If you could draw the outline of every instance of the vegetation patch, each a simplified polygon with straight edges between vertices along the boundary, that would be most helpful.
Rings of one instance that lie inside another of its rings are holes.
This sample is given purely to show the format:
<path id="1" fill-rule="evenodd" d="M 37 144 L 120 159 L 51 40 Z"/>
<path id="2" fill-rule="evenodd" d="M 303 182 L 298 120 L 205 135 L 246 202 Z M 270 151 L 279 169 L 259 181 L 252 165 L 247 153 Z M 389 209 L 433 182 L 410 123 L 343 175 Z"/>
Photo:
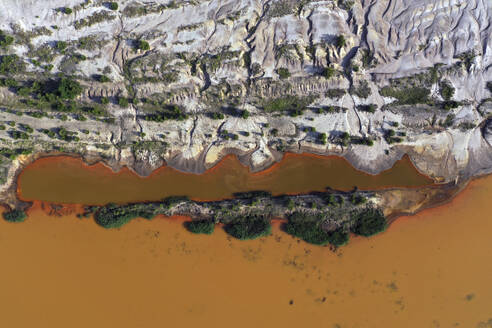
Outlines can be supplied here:
<path id="1" fill-rule="evenodd" d="M 9 222 L 23 222 L 26 218 L 27 217 L 25 212 L 21 210 L 16 210 L 13 210 L 5 212 L 2 213 L 4 219 Z"/>
<path id="2" fill-rule="evenodd" d="M 269 235 L 271 232 L 271 228 L 270 221 L 266 217 L 258 215 L 248 215 L 235 219 L 234 221 L 227 224 L 224 229 L 228 234 L 235 238 L 243 240 L 254 239 L 265 236 Z"/>
<path id="3" fill-rule="evenodd" d="M 301 114 L 307 107 L 310 104 L 314 101 L 314 96 L 300 97 L 289 95 L 288 96 L 272 99 L 267 100 L 263 100 L 261 104 L 262 108 L 267 112 L 287 112 L 292 113 L 292 112 Z"/>
<path id="4" fill-rule="evenodd" d="M 390 97 L 395 98 L 398 100 L 393 104 L 398 105 L 408 105 L 425 104 L 429 103 L 430 89 L 423 87 L 413 87 L 402 89 L 387 86 L 381 89 L 380 94 L 385 97 Z"/>
<path id="5" fill-rule="evenodd" d="M 386 230 L 387 226 L 387 222 L 385 217 L 380 209 L 370 208 L 364 210 L 353 214 L 352 219 L 354 220 L 354 224 L 349 230 L 355 234 L 367 237 L 371 236 Z"/>
<path id="6" fill-rule="evenodd" d="M 193 233 L 200 234 L 211 234 L 214 232 L 215 224 L 213 221 L 209 220 L 192 220 L 194 221 L 189 221 L 184 223 L 185 228 L 189 231 Z"/>
<path id="7" fill-rule="evenodd" d="M 96 223 L 100 225 L 105 228 L 119 228 L 133 219 L 139 217 L 141 217 L 149 220 L 155 217 L 156 214 L 154 209 L 150 207 L 145 204 L 132 204 L 123 206 L 114 204 L 109 204 L 105 206 L 98 209 L 94 216 Z"/>
<path id="8" fill-rule="evenodd" d="M 322 228 L 323 219 L 317 215 L 313 215 L 303 212 L 295 212 L 289 216 L 288 221 L 284 226 L 284 230 L 291 235 L 299 238 L 309 243 L 317 245 L 322 245 L 331 244 L 338 247 L 346 244 L 349 239 L 349 233 L 341 229 L 331 231 L 327 231 Z"/>

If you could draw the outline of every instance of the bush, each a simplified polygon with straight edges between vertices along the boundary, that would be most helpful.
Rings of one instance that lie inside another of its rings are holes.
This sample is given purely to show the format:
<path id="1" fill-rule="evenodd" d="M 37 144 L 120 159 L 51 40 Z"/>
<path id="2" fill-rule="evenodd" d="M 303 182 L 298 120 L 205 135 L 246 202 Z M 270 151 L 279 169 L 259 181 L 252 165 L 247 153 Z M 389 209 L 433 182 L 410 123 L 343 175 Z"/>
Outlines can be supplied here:
<path id="1" fill-rule="evenodd" d="M 352 87 L 350 91 L 351 91 L 351 94 L 353 94 L 359 97 L 364 99 L 368 98 L 371 93 L 371 89 L 367 81 L 363 80 L 364 81 L 361 81 L 357 87 Z"/>
<path id="2" fill-rule="evenodd" d="M 243 240 L 254 239 L 271 234 L 271 226 L 269 221 L 265 217 L 259 216 L 247 216 L 227 224 L 224 229 L 227 233 L 235 238 Z"/>
<path id="3" fill-rule="evenodd" d="M 122 226 L 130 221 L 135 218 L 140 217 L 151 220 L 155 215 L 155 211 L 151 208 L 147 208 L 146 204 L 133 204 L 122 206 L 117 205 L 113 204 L 109 204 L 105 206 L 98 209 L 94 216 L 96 223 L 106 228 L 118 228 Z"/>
<path id="4" fill-rule="evenodd" d="M 286 79 L 290 77 L 291 75 L 291 74 L 287 68 L 278 68 L 276 71 L 279 76 L 280 79 Z"/>
<path id="5" fill-rule="evenodd" d="M 264 100 L 262 104 L 263 109 L 267 112 L 282 111 L 290 111 L 301 112 L 313 101 L 313 97 L 298 97 L 289 95 L 284 97 L 268 100 Z"/>
<path id="6" fill-rule="evenodd" d="M 184 223 L 185 228 L 189 231 L 193 233 L 200 234 L 211 234 L 214 232 L 215 224 L 213 221 L 207 220 L 196 220 L 192 221 L 189 221 Z"/>
<path id="7" fill-rule="evenodd" d="M 23 222 L 26 218 L 27 217 L 25 212 L 21 210 L 10 210 L 12 211 L 4 212 L 2 213 L 4 219 L 9 222 Z"/>
<path id="8" fill-rule="evenodd" d="M 68 14 L 72 14 L 73 10 L 72 9 L 68 7 L 64 7 L 62 10 L 63 13 Z"/>
<path id="9" fill-rule="evenodd" d="M 337 48 L 341 48 L 345 47 L 346 43 L 346 40 L 344 36 L 343 35 L 339 35 L 336 37 L 335 44 Z"/>
<path id="10" fill-rule="evenodd" d="M 455 90 L 453 86 L 448 82 L 446 81 L 444 81 L 440 83 L 440 92 L 443 99 L 447 101 L 450 101 L 454 95 Z"/>
<path id="11" fill-rule="evenodd" d="M 127 98 L 123 97 L 120 97 L 118 101 L 119 106 L 124 107 L 128 107 L 129 103 Z"/>
<path id="12" fill-rule="evenodd" d="M 250 114 L 249 111 L 245 110 L 241 112 L 241 118 L 245 119 L 249 118 Z"/>
<path id="13" fill-rule="evenodd" d="M 387 222 L 381 210 L 372 208 L 369 208 L 361 212 L 356 213 L 351 217 L 354 221 L 354 225 L 350 229 L 350 231 L 358 235 L 368 237 L 376 234 L 383 231 L 387 228 Z"/>
<path id="14" fill-rule="evenodd" d="M 341 246 L 347 243 L 349 239 L 348 233 L 342 230 L 326 231 L 321 228 L 321 221 L 319 218 L 300 212 L 295 212 L 288 218 L 288 222 L 284 226 L 284 230 L 291 235 L 299 238 L 311 244 L 320 245 L 325 245 L 329 243 L 335 246 Z"/>
<path id="15" fill-rule="evenodd" d="M 326 77 L 324 78 L 329 79 L 334 76 L 336 71 L 335 70 L 333 67 L 324 67 L 321 73 L 321 76 Z"/>
<path id="16" fill-rule="evenodd" d="M 101 100 L 101 104 L 104 104 L 105 105 L 109 104 L 109 99 L 106 97 L 102 97 Z"/>
<path id="17" fill-rule="evenodd" d="M 357 108 L 358 110 L 367 112 L 371 113 L 375 113 L 376 109 L 377 109 L 377 105 L 375 104 L 369 104 L 367 105 L 358 105 Z"/>
<path id="18" fill-rule="evenodd" d="M 99 82 L 104 83 L 111 82 L 111 79 L 105 75 L 99 75 L 97 78 Z"/>
<path id="19" fill-rule="evenodd" d="M 430 90 L 426 88 L 420 87 L 410 87 L 402 89 L 399 89 L 391 87 L 385 87 L 380 90 L 380 94 L 385 97 L 392 97 L 397 99 L 395 105 L 407 105 L 424 104 L 429 101 Z"/>
<path id="20" fill-rule="evenodd" d="M 114 2 L 110 2 L 109 4 L 109 8 L 112 10 L 118 10 L 118 3 Z"/>
<path id="21" fill-rule="evenodd" d="M 489 91 L 491 94 L 492 92 L 492 81 L 488 81 L 490 82 L 487 82 L 486 87 Z"/>
<path id="22" fill-rule="evenodd" d="M 8 35 L 4 34 L 4 32 L 0 30 L 0 47 L 5 49 L 13 43 L 14 39 L 13 37 Z"/>
<path id="23" fill-rule="evenodd" d="M 76 81 L 70 78 L 63 78 L 58 82 L 58 86 L 55 93 L 59 98 L 64 99 L 73 99 L 80 95 L 82 93 L 83 89 L 81 85 Z"/>
<path id="24" fill-rule="evenodd" d="M 14 55 L 9 55 L 1 56 L 0 59 L 0 74 L 16 74 L 23 73 L 25 70 L 25 62 L 20 58 L 17 55 L 13 54 Z"/>
<path id="25" fill-rule="evenodd" d="M 145 51 L 150 50 L 150 46 L 148 42 L 144 40 L 140 40 L 138 41 L 137 42 L 137 49 L 143 50 Z"/>

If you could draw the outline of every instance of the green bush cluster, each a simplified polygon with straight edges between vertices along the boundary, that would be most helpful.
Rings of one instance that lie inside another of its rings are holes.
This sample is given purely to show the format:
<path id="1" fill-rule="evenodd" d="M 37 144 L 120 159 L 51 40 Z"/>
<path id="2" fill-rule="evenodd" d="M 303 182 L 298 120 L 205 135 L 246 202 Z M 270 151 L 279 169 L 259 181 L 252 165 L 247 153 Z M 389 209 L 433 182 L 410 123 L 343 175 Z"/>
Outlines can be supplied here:
<path id="1" fill-rule="evenodd" d="M 189 221 L 184 223 L 185 228 L 189 231 L 193 233 L 200 234 L 211 234 L 214 232 L 215 224 L 213 221 L 209 220 L 192 220 L 194 221 Z"/>
<path id="2" fill-rule="evenodd" d="M 249 215 L 236 219 L 232 222 L 226 224 L 224 228 L 227 233 L 233 237 L 241 240 L 254 239 L 265 236 L 269 235 L 271 232 L 271 228 L 270 221 L 266 218 L 262 216 Z"/>
<path id="3" fill-rule="evenodd" d="M 13 55 L 5 55 L 0 57 L 0 74 L 7 74 L 5 75 L 14 74 L 19 74 L 24 72 L 26 68 L 26 65 L 24 61 L 16 55 L 12 54 Z"/>
<path id="4" fill-rule="evenodd" d="M 450 101 L 454 95 L 455 91 L 455 89 L 450 83 L 446 81 L 442 81 L 440 84 L 440 91 L 442 98 L 446 101 Z"/>
<path id="5" fill-rule="evenodd" d="M 1 29 L 0 32 L 0 48 L 6 49 L 7 48 L 14 42 L 14 38 L 12 36 L 5 34 Z"/>
<path id="6" fill-rule="evenodd" d="M 430 90 L 426 88 L 422 87 L 410 87 L 402 89 L 391 87 L 385 87 L 380 90 L 380 94 L 385 97 L 392 97 L 398 99 L 395 103 L 397 105 L 406 105 L 425 104 L 429 102 Z"/>
<path id="7" fill-rule="evenodd" d="M 377 105 L 375 104 L 368 104 L 366 105 L 358 105 L 357 108 L 358 110 L 367 112 L 371 113 L 375 113 L 376 109 L 377 109 Z"/>
<path id="8" fill-rule="evenodd" d="M 303 109 L 304 111 L 308 105 L 312 103 L 314 99 L 310 96 L 306 97 L 300 97 L 289 95 L 283 97 L 272 99 L 267 100 L 263 100 L 261 105 L 263 109 L 267 112 L 289 112 L 302 113 Z"/>
<path id="9" fill-rule="evenodd" d="M 155 217 L 155 213 L 154 209 L 150 208 L 144 204 L 133 204 L 122 206 L 113 204 L 109 204 L 105 206 L 100 208 L 96 212 L 94 216 L 96 223 L 100 225 L 105 228 L 119 228 L 133 219 L 139 217 L 141 217 L 149 220 Z"/>
<path id="10" fill-rule="evenodd" d="M 136 48 L 140 50 L 144 50 L 145 51 L 150 50 L 150 45 L 147 41 L 143 40 L 138 40 L 136 44 Z"/>
<path id="11" fill-rule="evenodd" d="M 387 229 L 387 223 L 386 219 L 384 215 L 380 209 L 370 208 L 365 209 L 365 210 L 358 212 L 351 217 L 354 223 L 349 230 L 355 234 L 367 237 L 374 235 L 383 231 Z"/>
<path id="12" fill-rule="evenodd" d="M 280 79 L 286 79 L 290 77 L 291 75 L 291 74 L 287 68 L 278 68 L 276 71 L 279 76 Z"/>
<path id="13" fill-rule="evenodd" d="M 26 218 L 27 217 L 25 212 L 21 210 L 16 210 L 13 210 L 5 212 L 2 213 L 4 219 L 9 222 L 23 222 Z"/>
<path id="14" fill-rule="evenodd" d="M 188 115 L 186 114 L 182 108 L 176 105 L 167 105 L 160 111 L 155 113 L 144 115 L 143 119 L 147 121 L 162 122 L 168 120 L 177 120 L 181 121 L 187 119 Z"/>
<path id="15" fill-rule="evenodd" d="M 302 212 L 295 212 L 290 215 L 287 222 L 284 226 L 284 230 L 291 235 L 299 238 L 309 243 L 317 245 L 322 245 L 331 244 L 338 247 L 344 245 L 349 241 L 349 233 L 340 229 L 332 231 L 325 231 L 322 227 L 322 220 L 318 217 Z"/>

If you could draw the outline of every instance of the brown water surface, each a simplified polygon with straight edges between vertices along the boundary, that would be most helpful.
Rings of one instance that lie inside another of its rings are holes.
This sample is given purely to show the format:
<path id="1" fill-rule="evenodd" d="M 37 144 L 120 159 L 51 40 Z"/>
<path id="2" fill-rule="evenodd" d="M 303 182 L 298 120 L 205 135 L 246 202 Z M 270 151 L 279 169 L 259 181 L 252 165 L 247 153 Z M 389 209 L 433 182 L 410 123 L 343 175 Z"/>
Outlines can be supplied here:
<path id="1" fill-rule="evenodd" d="M 181 227 L 182 219 L 157 218 L 152 221 L 138 219 L 117 230 L 106 230 L 98 226 L 90 219 L 78 219 L 73 215 L 58 217 L 48 216 L 38 207 L 30 211 L 26 223 L 14 224 L 0 220 L 0 327 L 18 328 L 155 327 L 292 327 L 362 328 L 489 327 L 492 323 L 492 246 L 490 235 L 492 228 L 492 176 L 472 182 L 468 188 L 448 205 L 399 220 L 384 233 L 369 239 L 352 237 L 350 244 L 334 253 L 325 247 L 311 246 L 290 237 L 274 227 L 272 236 L 253 241 L 239 241 L 229 238 L 220 228 L 211 236 L 192 235 Z"/>
<path id="2" fill-rule="evenodd" d="M 343 158 L 333 156 L 327 157 L 308 155 L 287 154 L 283 160 L 269 169 L 258 173 L 251 173 L 248 168 L 240 164 L 235 156 L 228 156 L 215 167 L 200 175 L 184 173 L 166 166 L 159 169 L 146 178 L 141 178 L 126 168 L 116 173 L 102 164 L 87 166 L 80 159 L 69 157 L 48 157 L 36 161 L 24 169 L 19 178 L 20 197 L 25 200 L 37 200 L 66 203 L 103 204 L 111 202 L 120 203 L 157 200 L 174 195 L 186 195 L 192 198 L 202 200 L 215 200 L 231 197 L 233 193 L 254 190 L 268 190 L 274 194 L 291 193 L 306 193 L 312 191 L 321 191 L 328 187 L 340 190 L 349 190 L 356 186 L 360 189 L 379 189 L 394 186 L 404 186 L 413 187 L 431 184 L 432 180 L 419 173 L 407 157 L 397 162 L 394 167 L 377 175 L 369 175 L 355 169 Z"/>

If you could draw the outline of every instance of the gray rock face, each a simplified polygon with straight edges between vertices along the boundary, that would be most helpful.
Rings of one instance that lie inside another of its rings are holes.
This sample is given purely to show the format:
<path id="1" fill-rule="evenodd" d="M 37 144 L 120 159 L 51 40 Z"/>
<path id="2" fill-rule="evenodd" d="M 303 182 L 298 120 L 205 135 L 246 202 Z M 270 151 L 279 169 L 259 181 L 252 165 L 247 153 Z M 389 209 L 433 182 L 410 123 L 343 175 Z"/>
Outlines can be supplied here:
<path id="1" fill-rule="evenodd" d="M 27 70 L 19 79 L 42 78 L 44 74 L 74 74 L 86 88 L 80 101 L 98 102 L 101 97 L 131 97 L 139 100 L 124 111 L 113 103 L 107 106 L 108 114 L 116 119 L 111 127 L 89 118 L 89 126 L 99 134 L 80 135 L 80 144 L 63 146 L 83 154 L 104 153 L 108 161 L 131 166 L 146 175 L 164 162 L 186 171 L 202 172 L 228 153 L 235 153 L 254 170 L 262 169 L 279 159 L 284 151 L 343 155 L 357 168 L 374 174 L 390 167 L 406 153 L 423 173 L 446 182 L 492 171 L 492 126 L 488 117 L 492 109 L 487 82 L 492 81 L 492 2 L 488 0 L 390 0 L 324 1 L 262 0 L 118 1 L 119 10 L 110 10 L 104 1 L 20 0 L 1 0 L 0 5 L 0 30 L 15 37 L 15 43 L 1 52 L 17 55 L 26 62 Z M 157 122 L 145 120 L 145 116 L 170 104 L 181 106 L 188 115 L 186 120 Z M 63 126 L 71 130 L 81 129 L 78 121 L 70 120 L 61 122 L 54 113 L 52 118 L 30 121 L 32 126 L 46 127 Z M 35 152 L 46 150 L 46 143 L 57 143 L 36 131 L 32 134 Z M 16 95 L 0 86 L 0 107 L 9 108 Z M 3 111 L 0 120 L 29 121 Z M 93 75 L 108 75 L 111 83 L 99 83 Z M 150 49 L 136 49 L 139 40 L 147 40 Z M 211 119 L 209 112 L 224 112 L 224 118 Z M 296 101 L 281 105 L 274 100 L 286 100 L 289 96 Z M 94 144 L 106 144 L 111 150 L 94 149 Z M 29 106 L 17 105 L 16 110 L 31 111 Z M 61 52 L 56 46 L 61 40 L 67 43 Z M 248 118 L 237 117 L 245 109 L 250 114 Z M 7 131 L 0 131 L 0 137 L 8 141 Z M 72 8 L 72 14 L 63 13 L 62 7 Z M 49 73 L 43 67 L 48 64 L 54 65 Z M 76 60 L 78 54 L 84 55 L 85 60 Z M 343 139 L 344 132 L 350 135 L 348 140 Z M 5 142 L 7 148 L 16 144 Z M 364 145 L 370 139 L 372 146 Z"/>

